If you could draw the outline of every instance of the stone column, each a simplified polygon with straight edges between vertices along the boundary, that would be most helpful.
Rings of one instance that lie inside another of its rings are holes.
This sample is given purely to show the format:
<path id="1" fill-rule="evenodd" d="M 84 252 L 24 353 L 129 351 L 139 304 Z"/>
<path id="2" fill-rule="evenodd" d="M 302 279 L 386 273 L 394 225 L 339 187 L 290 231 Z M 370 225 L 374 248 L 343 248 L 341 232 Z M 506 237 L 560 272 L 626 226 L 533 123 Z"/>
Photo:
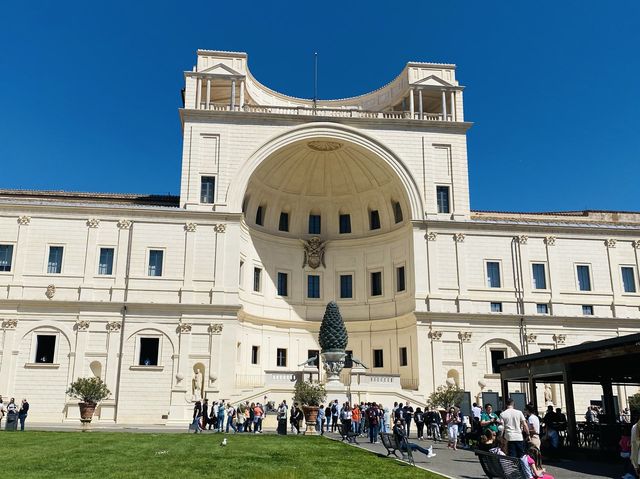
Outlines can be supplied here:
<path id="1" fill-rule="evenodd" d="M 91 218 L 86 221 L 87 229 L 87 236 L 85 252 L 84 277 L 80 295 L 81 300 L 91 301 L 94 299 L 93 290 L 93 282 L 94 276 L 97 272 L 96 252 L 98 235 L 98 228 L 101 220 L 95 218 Z"/>
<path id="2" fill-rule="evenodd" d="M 461 342 L 461 352 L 463 365 L 462 367 L 463 371 L 461 383 L 459 386 L 466 390 L 470 391 L 476 387 L 475 377 L 473 373 L 474 369 L 472 365 L 474 357 L 477 354 L 478 348 L 476 347 L 471 346 L 472 331 L 461 331 L 459 334 L 459 338 Z"/>
<path id="3" fill-rule="evenodd" d="M 26 257 L 29 245 L 29 228 L 31 217 L 27 216 L 20 216 L 17 220 L 18 224 L 18 228 L 15 249 L 15 259 L 13 267 L 13 279 L 10 283 L 9 290 L 9 299 L 21 299 L 23 292 L 23 272 L 26 261 Z"/>
<path id="4" fill-rule="evenodd" d="M 200 109 L 201 105 L 200 106 L 201 101 L 201 97 L 202 91 L 201 93 L 202 85 L 202 79 L 198 76 L 196 83 L 196 109 Z"/>
<path id="5" fill-rule="evenodd" d="M 455 102 L 455 92 L 453 89 L 450 93 L 450 105 L 451 111 L 452 121 L 457 121 L 456 115 Z"/>
<path id="6" fill-rule="evenodd" d="M 420 89 L 418 90 L 419 96 L 419 117 L 422 121 L 424 119 L 423 102 L 423 98 L 422 89 Z"/>
<path id="7" fill-rule="evenodd" d="M 207 78 L 207 89 L 206 100 L 206 104 L 205 108 L 208 109 L 210 109 L 211 89 L 211 79 L 209 78 Z"/>
<path id="8" fill-rule="evenodd" d="M 107 337 L 107 355 L 104 367 L 104 380 L 107 386 L 112 393 L 112 397 L 101 403 L 101 408 L 100 421 L 115 421 L 115 411 L 118 398 L 116 395 L 118 376 L 118 363 L 120 352 L 121 332 L 122 322 L 119 320 L 106 323 Z"/>
<path id="9" fill-rule="evenodd" d="M 605 245 L 607 252 L 607 256 L 610 278 L 610 283 L 612 294 L 611 309 L 614 317 L 618 316 L 617 308 L 616 306 L 622 302 L 622 295 L 620 278 L 621 274 L 619 264 L 616 253 L 616 245 L 617 241 L 614 239 L 605 239 Z"/>
<path id="10" fill-rule="evenodd" d="M 564 315 L 565 311 L 556 311 L 555 308 L 556 303 L 560 298 L 560 293 L 555 283 L 561 276 L 562 258 L 556 261 L 557 249 L 555 248 L 556 236 L 545 236 L 544 241 L 546 248 L 546 257 L 548 268 L 548 284 L 547 286 L 551 293 L 551 308 L 549 313 L 555 315 Z"/>
<path id="11" fill-rule="evenodd" d="M 219 376 L 222 365 L 222 360 L 220 352 L 221 348 L 221 335 L 223 328 L 223 323 L 211 323 L 208 328 L 209 336 L 209 361 L 207 378 L 205 376 L 205 392 L 210 399 L 212 395 L 219 392 Z"/>
<path id="12" fill-rule="evenodd" d="M 72 367 L 73 374 L 72 375 L 72 381 L 78 378 L 85 377 L 84 364 L 85 355 L 88 339 L 88 331 L 91 321 L 79 319 L 77 320 L 74 328 L 76 332 L 76 338 L 75 347 L 72 352 L 75 352 L 75 356 Z"/>
<path id="13" fill-rule="evenodd" d="M 457 304 L 458 312 L 467 312 L 465 306 L 467 301 L 467 288 L 466 255 L 464 244 L 465 238 L 465 233 L 454 233 L 453 238 L 455 244 L 457 272 L 458 292 Z"/>
<path id="14" fill-rule="evenodd" d="M 1 319 L 0 324 L 3 331 L 2 354 L 2 361 L 0 365 L 0 392 L 7 395 L 13 391 L 12 377 L 15 376 L 11 373 L 15 367 L 15 362 L 17 358 L 17 350 L 19 345 L 14 344 L 16 336 L 16 330 L 18 323 L 18 319 Z"/>
<path id="15" fill-rule="evenodd" d="M 188 223 L 184 225 L 185 235 L 184 273 L 180 299 L 181 303 L 193 303 L 194 299 L 193 279 L 194 269 L 195 247 L 195 241 L 197 225 L 194 223 Z"/>
<path id="16" fill-rule="evenodd" d="M 172 358 L 174 365 L 174 370 L 175 374 L 172 378 L 172 385 L 170 402 L 169 417 L 167 421 L 167 425 L 182 424 L 190 419 L 190 415 L 192 396 L 192 381 L 193 373 L 190 367 L 189 355 L 191 350 L 191 334 L 192 324 L 180 322 L 177 327 L 177 331 L 179 335 L 178 342 L 178 352 L 174 351 Z"/>
<path id="17" fill-rule="evenodd" d="M 231 83 L 231 91 L 230 108 L 232 111 L 235 110 L 235 100 L 236 84 L 236 80 L 232 78 Z"/>
<path id="18" fill-rule="evenodd" d="M 122 219 L 117 222 L 118 233 L 117 248 L 114 269 L 115 278 L 114 283 L 112 297 L 112 301 L 124 302 L 124 292 L 126 284 L 126 273 L 129 244 L 130 237 L 133 233 L 132 221 L 124 219 Z"/>
<path id="19" fill-rule="evenodd" d="M 243 80 L 241 80 L 240 85 L 240 98 L 239 103 L 240 101 L 240 105 L 239 105 L 241 109 L 244 107 L 245 101 L 245 81 Z"/>
<path id="20" fill-rule="evenodd" d="M 444 90 L 442 90 L 442 107 L 443 121 L 447 121 L 447 115 L 446 96 L 446 91 Z"/>
<path id="21" fill-rule="evenodd" d="M 442 330 L 431 329 L 428 335 L 431 341 L 431 373 L 433 385 L 433 390 L 439 386 L 444 385 L 446 370 L 442 367 L 443 355 L 441 339 L 443 334 Z"/>
<path id="22" fill-rule="evenodd" d="M 414 97 L 414 88 L 410 88 L 409 92 L 410 98 L 409 105 L 410 103 L 410 115 L 411 119 L 414 119 L 415 112 Z"/>

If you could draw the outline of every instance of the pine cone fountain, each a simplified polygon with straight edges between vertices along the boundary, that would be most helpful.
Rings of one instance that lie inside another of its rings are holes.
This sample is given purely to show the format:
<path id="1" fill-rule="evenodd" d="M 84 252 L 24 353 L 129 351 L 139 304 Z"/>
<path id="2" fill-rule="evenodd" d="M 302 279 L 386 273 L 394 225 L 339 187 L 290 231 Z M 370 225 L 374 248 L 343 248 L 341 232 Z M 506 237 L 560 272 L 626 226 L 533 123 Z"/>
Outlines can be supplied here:
<path id="1" fill-rule="evenodd" d="M 338 383 L 340 374 L 344 366 L 346 354 L 345 349 L 348 343 L 348 334 L 337 304 L 332 301 L 327 305 L 320 329 L 319 336 L 319 341 L 321 348 L 321 356 L 323 361 L 323 365 L 329 382 Z"/>

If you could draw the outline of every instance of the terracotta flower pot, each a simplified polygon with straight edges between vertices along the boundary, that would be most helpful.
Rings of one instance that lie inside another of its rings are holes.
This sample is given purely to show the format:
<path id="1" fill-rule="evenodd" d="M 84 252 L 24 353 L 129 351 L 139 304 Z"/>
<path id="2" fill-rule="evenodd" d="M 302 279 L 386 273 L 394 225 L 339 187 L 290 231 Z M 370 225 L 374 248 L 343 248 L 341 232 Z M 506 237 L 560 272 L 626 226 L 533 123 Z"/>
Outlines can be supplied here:
<path id="1" fill-rule="evenodd" d="M 90 422 L 94 414 L 97 404 L 88 402 L 82 402 L 78 403 L 80 411 L 81 421 L 86 422 Z"/>
<path id="2" fill-rule="evenodd" d="M 306 426 L 305 435 L 315 435 L 316 431 L 315 430 L 319 407 L 315 406 L 309 406 L 303 405 L 302 408 L 304 413 Z"/>

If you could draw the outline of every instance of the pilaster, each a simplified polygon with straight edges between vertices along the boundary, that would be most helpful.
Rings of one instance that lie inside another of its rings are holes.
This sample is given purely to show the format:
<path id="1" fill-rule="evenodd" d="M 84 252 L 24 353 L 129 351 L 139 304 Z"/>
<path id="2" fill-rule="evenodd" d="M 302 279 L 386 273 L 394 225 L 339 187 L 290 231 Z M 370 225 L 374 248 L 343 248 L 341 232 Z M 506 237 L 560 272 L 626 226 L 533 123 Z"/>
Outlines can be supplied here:
<path id="1" fill-rule="evenodd" d="M 2 361 L 0 365 L 0 395 L 7 396 L 13 391 L 12 376 L 12 372 L 14 369 L 17 356 L 17 349 L 15 344 L 16 330 L 18 323 L 18 319 L 1 319 L 0 326 L 2 329 Z"/>
<path id="2" fill-rule="evenodd" d="M 22 298 L 23 292 L 23 277 L 29 245 L 29 237 L 31 216 L 21 216 L 17 219 L 18 225 L 18 229 L 15 248 L 16 248 L 14 265 L 13 268 L 13 281 L 11 282 L 8 297 L 10 299 L 18 299 Z"/>
<path id="3" fill-rule="evenodd" d="M 122 219 L 117 222 L 118 233 L 117 252 L 115 268 L 115 275 L 114 288 L 112 300 L 115 301 L 124 301 L 124 292 L 126 284 L 126 278 L 127 260 L 129 253 L 129 249 L 130 237 L 133 233 L 133 224 L 132 220 Z"/>

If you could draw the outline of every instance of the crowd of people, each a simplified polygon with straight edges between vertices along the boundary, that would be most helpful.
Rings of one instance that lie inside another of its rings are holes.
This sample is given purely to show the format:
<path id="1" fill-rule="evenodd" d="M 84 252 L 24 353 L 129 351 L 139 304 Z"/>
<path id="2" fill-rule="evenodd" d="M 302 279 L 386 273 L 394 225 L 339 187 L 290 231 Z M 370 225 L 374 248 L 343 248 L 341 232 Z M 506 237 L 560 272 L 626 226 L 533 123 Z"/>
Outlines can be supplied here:
<path id="1" fill-rule="evenodd" d="M 30 406 L 26 398 L 22 399 L 20 406 L 17 405 L 14 398 L 10 398 L 9 403 L 5 406 L 2 396 L 0 396 L 0 430 L 2 427 L 2 421 L 6 415 L 5 424 L 5 430 L 16 430 L 19 422 L 20 430 L 24 432 L 26 419 L 29 411 Z"/>
<path id="2" fill-rule="evenodd" d="M 262 433 L 262 421 L 266 414 L 265 406 L 259 402 L 255 403 L 246 401 L 234 406 L 230 403 L 223 400 L 215 401 L 210 405 L 207 398 L 202 401 L 196 401 L 193 410 L 193 420 L 189 429 L 196 433 L 201 432 L 208 429 L 217 432 L 224 432 L 229 433 L 231 429 L 234 433 L 253 433 L 257 434 Z"/>

